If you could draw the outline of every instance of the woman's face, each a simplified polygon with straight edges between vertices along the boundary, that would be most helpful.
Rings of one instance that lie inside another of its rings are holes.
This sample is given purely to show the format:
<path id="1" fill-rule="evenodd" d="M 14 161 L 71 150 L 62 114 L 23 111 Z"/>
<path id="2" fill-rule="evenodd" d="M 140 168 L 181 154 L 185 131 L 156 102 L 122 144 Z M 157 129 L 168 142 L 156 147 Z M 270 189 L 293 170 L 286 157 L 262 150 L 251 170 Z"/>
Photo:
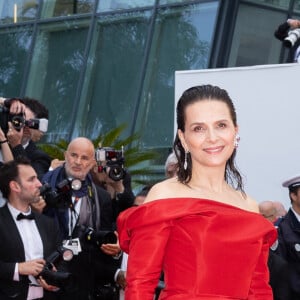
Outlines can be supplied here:
<path id="1" fill-rule="evenodd" d="M 235 146 L 234 144 L 237 131 L 237 127 L 234 126 L 228 106 L 223 102 L 211 99 L 209 100 L 201 100 L 187 106 L 185 112 L 185 131 L 178 130 L 179 137 L 185 150 L 190 152 L 194 167 L 198 164 L 205 166 L 224 166 L 234 150 Z"/>

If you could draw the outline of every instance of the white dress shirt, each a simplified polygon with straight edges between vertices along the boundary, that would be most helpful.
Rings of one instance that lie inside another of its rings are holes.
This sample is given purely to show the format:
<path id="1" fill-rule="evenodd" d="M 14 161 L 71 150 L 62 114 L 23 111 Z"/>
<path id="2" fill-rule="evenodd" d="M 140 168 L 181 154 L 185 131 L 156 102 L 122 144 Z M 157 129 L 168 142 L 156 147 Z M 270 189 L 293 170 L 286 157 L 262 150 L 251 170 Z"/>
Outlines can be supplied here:
<path id="1" fill-rule="evenodd" d="M 12 215 L 17 227 L 21 237 L 23 244 L 25 252 L 25 261 L 36 259 L 43 258 L 43 244 L 38 230 L 36 224 L 34 220 L 23 219 L 18 221 L 17 217 L 21 212 L 8 203 L 8 208 Z M 29 278 L 32 284 L 29 287 L 27 298 L 27 300 L 31 300 L 39 298 L 43 298 L 43 287 L 39 286 L 34 276 L 30 275 L 29 274 Z M 14 276 L 13 280 L 19 281 L 18 263 L 16 263 Z M 26 215 L 31 213 L 30 209 L 29 212 L 24 214 Z"/>

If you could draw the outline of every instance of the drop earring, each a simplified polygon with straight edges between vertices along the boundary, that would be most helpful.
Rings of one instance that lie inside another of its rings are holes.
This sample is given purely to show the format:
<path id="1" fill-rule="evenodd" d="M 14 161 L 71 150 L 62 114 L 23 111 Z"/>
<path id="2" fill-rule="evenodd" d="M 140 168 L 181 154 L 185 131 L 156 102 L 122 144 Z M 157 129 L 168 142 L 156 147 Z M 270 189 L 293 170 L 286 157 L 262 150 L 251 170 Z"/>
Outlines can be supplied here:
<path id="1" fill-rule="evenodd" d="M 187 157 L 188 151 L 185 151 L 184 166 L 183 164 L 184 170 L 187 170 L 188 165 L 187 161 Z"/>
<path id="2" fill-rule="evenodd" d="M 234 147 L 237 148 L 238 148 L 239 143 L 240 139 L 240 138 L 239 134 L 236 134 L 234 142 Z"/>

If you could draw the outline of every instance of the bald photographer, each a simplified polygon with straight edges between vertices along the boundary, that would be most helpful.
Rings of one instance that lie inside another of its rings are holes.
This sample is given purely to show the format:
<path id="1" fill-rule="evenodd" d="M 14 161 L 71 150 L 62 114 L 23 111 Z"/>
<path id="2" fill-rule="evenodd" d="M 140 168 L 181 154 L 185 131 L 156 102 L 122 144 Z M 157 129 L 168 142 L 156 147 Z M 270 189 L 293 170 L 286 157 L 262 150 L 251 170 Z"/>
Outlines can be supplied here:
<path id="1" fill-rule="evenodd" d="M 73 275 L 71 284 L 67 287 L 65 292 L 61 294 L 61 299 L 66 300 L 107 299 L 112 300 L 111 296 L 116 292 L 113 285 L 115 272 L 119 268 L 121 260 L 119 255 L 120 251 L 114 226 L 111 200 L 109 194 L 102 188 L 95 184 L 89 172 L 95 164 L 95 152 L 93 143 L 88 139 L 84 137 L 79 137 L 72 140 L 69 144 L 65 153 L 65 160 L 64 164 L 45 174 L 43 178 L 43 183 L 42 194 L 46 202 L 44 213 L 53 218 L 58 222 L 65 247 L 71 248 L 74 252 L 74 258 L 70 263 L 68 269 Z"/>

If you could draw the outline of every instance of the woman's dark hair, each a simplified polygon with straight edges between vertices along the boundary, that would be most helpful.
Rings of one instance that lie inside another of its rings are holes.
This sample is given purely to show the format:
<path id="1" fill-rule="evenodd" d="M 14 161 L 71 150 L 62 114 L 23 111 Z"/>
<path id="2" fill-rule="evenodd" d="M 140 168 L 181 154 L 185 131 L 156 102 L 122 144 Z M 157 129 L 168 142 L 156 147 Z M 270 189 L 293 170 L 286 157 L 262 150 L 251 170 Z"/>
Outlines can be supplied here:
<path id="1" fill-rule="evenodd" d="M 192 87 L 184 91 L 177 104 L 176 112 L 177 120 L 177 129 L 180 129 L 183 133 L 185 130 L 185 113 L 187 106 L 195 103 L 199 101 L 210 99 L 216 100 L 224 103 L 228 106 L 230 113 L 234 126 L 237 126 L 237 120 L 235 108 L 231 99 L 228 94 L 226 90 L 222 89 L 217 86 L 207 85 L 198 86 Z M 177 132 L 174 143 L 173 148 L 178 160 L 178 177 L 179 181 L 183 183 L 187 183 L 191 180 L 192 170 L 192 162 L 191 157 L 189 153 L 187 153 L 187 168 L 184 170 L 185 150 L 182 145 Z M 234 186 L 235 184 L 237 190 L 240 190 L 244 193 L 242 177 L 235 165 L 236 148 L 226 163 L 226 167 L 224 177 L 226 181 Z"/>

